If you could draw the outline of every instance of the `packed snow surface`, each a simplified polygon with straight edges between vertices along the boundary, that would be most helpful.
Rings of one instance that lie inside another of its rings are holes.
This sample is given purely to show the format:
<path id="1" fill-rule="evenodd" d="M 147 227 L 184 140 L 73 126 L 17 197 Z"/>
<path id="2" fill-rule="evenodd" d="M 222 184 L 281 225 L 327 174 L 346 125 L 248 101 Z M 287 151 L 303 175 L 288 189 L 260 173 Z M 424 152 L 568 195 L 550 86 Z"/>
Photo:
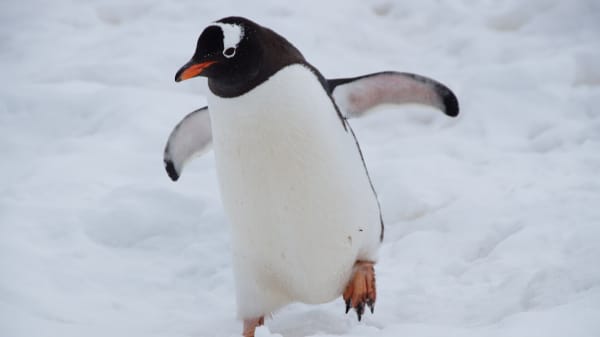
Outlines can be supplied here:
<path id="1" fill-rule="evenodd" d="M 404 1 L 309 1 L 300 3 L 272 1 L 140 1 L 4 0 L 0 5 L 0 226 L 0 337 L 158 336 L 235 336 L 242 330 L 235 313 L 228 224 L 220 202 L 212 152 L 190 163 L 177 183 L 169 181 L 162 164 L 162 149 L 173 126 L 187 113 L 205 104 L 206 80 L 196 79 L 175 84 L 174 72 L 192 56 L 197 37 L 203 28 L 223 16 L 244 15 L 284 35 L 327 77 L 346 77 L 384 70 L 411 71 L 437 79 L 453 89 L 461 102 L 461 115 L 453 120 L 432 109 L 416 106 L 392 107 L 352 121 L 381 201 L 386 223 L 386 236 L 376 269 L 379 295 L 374 316 L 367 313 L 360 324 L 353 313 L 345 316 L 343 300 L 316 306 L 293 304 L 272 315 L 257 336 L 541 336 L 600 336 L 600 3 L 594 0 Z"/>

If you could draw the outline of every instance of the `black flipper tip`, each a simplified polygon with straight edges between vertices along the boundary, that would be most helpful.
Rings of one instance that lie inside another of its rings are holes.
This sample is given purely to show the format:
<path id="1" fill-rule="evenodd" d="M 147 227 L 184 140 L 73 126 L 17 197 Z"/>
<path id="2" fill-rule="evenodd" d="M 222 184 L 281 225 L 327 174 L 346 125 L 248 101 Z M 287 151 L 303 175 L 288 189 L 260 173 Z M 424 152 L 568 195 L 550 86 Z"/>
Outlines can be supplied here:
<path id="1" fill-rule="evenodd" d="M 345 301 L 346 306 L 345 313 L 347 314 L 349 311 L 351 307 L 351 300 L 349 297 L 349 299 Z"/>
<path id="2" fill-rule="evenodd" d="M 459 112 L 459 105 L 458 100 L 454 93 L 450 90 L 446 88 L 444 88 L 443 92 L 439 93 L 441 94 L 444 106 L 444 112 L 447 116 L 454 117 L 458 116 Z"/>
<path id="3" fill-rule="evenodd" d="M 165 168 L 168 175 L 173 181 L 177 181 L 179 179 L 179 175 L 174 166 L 172 161 L 168 160 L 166 160 L 164 162 L 165 164 Z"/>

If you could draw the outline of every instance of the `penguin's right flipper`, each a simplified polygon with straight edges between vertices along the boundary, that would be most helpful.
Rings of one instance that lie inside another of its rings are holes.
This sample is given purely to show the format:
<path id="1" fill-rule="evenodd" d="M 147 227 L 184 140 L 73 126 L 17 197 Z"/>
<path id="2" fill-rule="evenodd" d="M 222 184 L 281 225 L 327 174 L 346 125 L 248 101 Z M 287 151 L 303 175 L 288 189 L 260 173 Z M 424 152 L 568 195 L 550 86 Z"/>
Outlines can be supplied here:
<path id="1" fill-rule="evenodd" d="M 208 107 L 203 107 L 192 112 L 183 118 L 175 127 L 170 135 L 164 151 L 164 162 L 167 173 L 173 181 L 177 181 L 186 162 L 193 157 L 202 154 L 208 150 L 212 143 L 212 133 Z"/>
<path id="2" fill-rule="evenodd" d="M 417 74 L 387 71 L 352 78 L 332 79 L 327 80 L 330 92 L 344 117 L 349 118 L 360 117 L 373 108 L 385 104 L 407 104 L 411 103 L 427 105 L 438 109 L 451 117 L 457 116 L 459 112 L 458 100 L 452 91 L 444 85 L 432 79 Z"/>

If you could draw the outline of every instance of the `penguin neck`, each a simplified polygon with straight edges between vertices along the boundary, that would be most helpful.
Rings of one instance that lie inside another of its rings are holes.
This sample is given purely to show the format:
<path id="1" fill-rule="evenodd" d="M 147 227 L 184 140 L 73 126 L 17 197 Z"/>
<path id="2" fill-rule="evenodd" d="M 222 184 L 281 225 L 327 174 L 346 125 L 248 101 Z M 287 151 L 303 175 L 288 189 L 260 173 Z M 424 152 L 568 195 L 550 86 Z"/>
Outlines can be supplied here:
<path id="1" fill-rule="evenodd" d="M 215 95 L 219 97 L 226 98 L 230 98 L 240 96 L 251 90 L 253 88 L 265 81 L 267 79 L 261 79 L 261 77 L 257 74 L 249 79 L 247 77 L 243 78 L 238 76 L 225 79 L 220 79 L 208 78 L 208 85 L 211 92 Z"/>

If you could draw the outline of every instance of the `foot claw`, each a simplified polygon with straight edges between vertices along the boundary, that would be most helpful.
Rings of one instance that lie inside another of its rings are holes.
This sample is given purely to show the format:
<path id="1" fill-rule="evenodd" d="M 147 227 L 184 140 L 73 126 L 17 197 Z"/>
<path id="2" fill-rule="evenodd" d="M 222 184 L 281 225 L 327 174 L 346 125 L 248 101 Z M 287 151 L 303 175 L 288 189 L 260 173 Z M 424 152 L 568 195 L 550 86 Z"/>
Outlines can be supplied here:
<path id="1" fill-rule="evenodd" d="M 355 308 L 358 318 L 359 323 L 361 320 L 362 315 L 364 312 L 364 302 L 360 302 Z"/>
<path id="2" fill-rule="evenodd" d="M 358 320 L 361 321 L 365 308 L 365 304 L 370 310 L 373 314 L 376 298 L 375 275 L 373 266 L 374 262 L 358 261 L 354 267 L 354 273 L 343 294 L 346 306 L 346 312 L 347 314 L 350 308 L 354 308 L 357 314 Z"/>
<path id="3" fill-rule="evenodd" d="M 345 313 L 347 314 L 349 311 L 351 307 L 351 300 L 350 298 L 345 301 L 346 306 Z"/>
<path id="4" fill-rule="evenodd" d="M 366 303 L 370 310 L 373 315 L 374 312 L 374 301 L 371 299 L 367 299 Z"/>

